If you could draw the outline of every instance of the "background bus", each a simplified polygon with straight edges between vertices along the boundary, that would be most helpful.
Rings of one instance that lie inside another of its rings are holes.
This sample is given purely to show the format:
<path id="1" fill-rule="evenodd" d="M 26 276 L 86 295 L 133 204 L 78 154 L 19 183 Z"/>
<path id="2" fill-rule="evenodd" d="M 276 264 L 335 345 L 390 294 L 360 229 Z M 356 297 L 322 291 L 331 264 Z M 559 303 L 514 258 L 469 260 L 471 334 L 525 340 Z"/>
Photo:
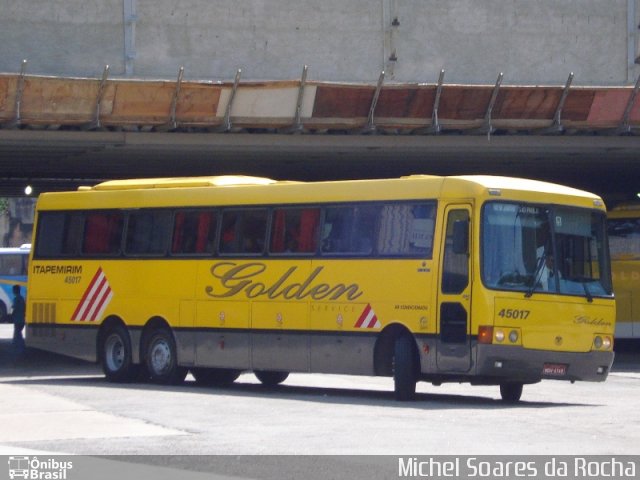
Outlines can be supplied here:
<path id="1" fill-rule="evenodd" d="M 418 379 L 437 385 L 447 381 L 499 385 L 503 400 L 518 401 L 524 385 L 546 379 L 604 381 L 611 366 L 615 312 L 606 235 L 606 211 L 601 199 L 589 193 L 537 181 L 487 176 L 441 177 L 419 175 L 397 179 L 308 183 L 227 177 L 110 181 L 76 192 L 43 194 L 39 197 L 33 256 L 29 279 L 27 345 L 94 361 L 100 360 L 109 381 L 129 381 L 142 376 L 161 383 L 180 383 L 189 369 L 198 382 L 209 384 L 231 383 L 244 371 L 253 371 L 263 383 L 271 385 L 284 381 L 290 371 L 391 376 L 398 400 L 412 399 Z"/>
<path id="2" fill-rule="evenodd" d="M 0 322 L 10 322 L 11 318 L 13 299 L 12 287 L 17 284 L 23 286 L 23 295 L 26 299 L 27 274 L 28 270 L 28 261 L 31 248 L 31 244 L 25 244 L 21 246 L 13 248 L 0 248 Z"/>
<path id="3" fill-rule="evenodd" d="M 640 204 L 619 205 L 608 213 L 608 231 L 612 265 L 612 272 L 617 311 L 616 329 L 615 333 L 616 339 L 640 339 Z"/>

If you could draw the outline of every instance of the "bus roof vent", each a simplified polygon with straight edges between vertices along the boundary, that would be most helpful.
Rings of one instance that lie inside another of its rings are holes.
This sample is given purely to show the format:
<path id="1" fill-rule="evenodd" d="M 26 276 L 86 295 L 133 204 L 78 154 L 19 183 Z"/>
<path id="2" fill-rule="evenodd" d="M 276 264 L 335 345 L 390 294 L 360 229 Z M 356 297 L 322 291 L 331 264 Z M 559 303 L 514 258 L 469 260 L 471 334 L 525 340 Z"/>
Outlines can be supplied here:
<path id="1" fill-rule="evenodd" d="M 441 176 L 425 174 L 412 174 L 403 176 L 399 177 L 402 179 L 442 179 L 443 177 Z"/>
<path id="2" fill-rule="evenodd" d="M 115 190 L 148 189 L 177 188 L 223 186 L 248 185 L 266 185 L 276 183 L 277 181 L 269 178 L 238 175 L 226 175 L 222 176 L 198 177 L 151 178 L 147 179 L 113 180 L 100 183 L 89 189 L 94 190 Z M 81 190 L 86 190 L 86 187 L 80 187 Z"/>

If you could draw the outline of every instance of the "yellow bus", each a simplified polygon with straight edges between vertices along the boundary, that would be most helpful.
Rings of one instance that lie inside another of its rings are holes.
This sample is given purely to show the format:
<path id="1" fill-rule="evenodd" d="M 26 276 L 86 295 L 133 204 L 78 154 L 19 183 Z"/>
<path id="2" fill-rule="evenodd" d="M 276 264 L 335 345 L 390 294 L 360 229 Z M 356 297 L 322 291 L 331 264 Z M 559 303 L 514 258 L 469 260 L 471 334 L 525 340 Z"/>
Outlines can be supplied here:
<path id="1" fill-rule="evenodd" d="M 397 400 L 414 399 L 417 381 L 499 385 L 504 401 L 518 402 L 524 385 L 547 379 L 605 381 L 612 363 L 615 310 L 606 233 L 606 212 L 602 200 L 595 195 L 562 186 L 524 179 L 484 176 L 443 177 L 416 175 L 394 179 L 321 182 L 314 183 L 279 181 L 249 177 L 210 177 L 109 181 L 74 192 L 42 194 L 39 199 L 29 278 L 27 345 L 100 363 L 108 380 L 122 382 L 142 378 L 172 384 L 183 381 L 188 371 L 202 384 L 230 384 L 243 372 L 252 371 L 267 386 L 282 383 L 291 371 L 392 377 Z"/>
<path id="2" fill-rule="evenodd" d="M 640 204 L 625 204 L 612 209 L 608 214 L 608 229 L 612 267 L 613 284 L 616 298 L 617 314 L 615 336 L 619 339 L 640 339 Z"/>

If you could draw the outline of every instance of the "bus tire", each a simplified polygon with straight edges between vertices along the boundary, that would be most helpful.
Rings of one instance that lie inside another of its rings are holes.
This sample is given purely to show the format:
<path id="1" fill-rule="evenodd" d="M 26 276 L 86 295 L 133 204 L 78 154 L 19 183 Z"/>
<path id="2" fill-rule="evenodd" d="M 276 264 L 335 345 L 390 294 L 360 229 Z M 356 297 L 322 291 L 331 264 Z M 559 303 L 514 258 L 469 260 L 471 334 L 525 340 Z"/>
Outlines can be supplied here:
<path id="1" fill-rule="evenodd" d="M 523 383 L 517 382 L 506 382 L 500 384 L 500 391 L 501 397 L 503 402 L 512 404 L 516 403 L 520 400 L 523 390 Z"/>
<path id="2" fill-rule="evenodd" d="M 161 384 L 172 385 L 178 384 L 184 381 L 188 370 L 178 365 L 177 351 L 176 344 L 171 331 L 165 328 L 159 328 L 152 332 L 146 343 L 145 356 L 145 362 L 150 380 L 155 383 Z"/>
<path id="3" fill-rule="evenodd" d="M 241 370 L 216 368 L 192 368 L 191 372 L 195 379 L 197 384 L 204 386 L 222 386 L 231 385 L 241 375 Z"/>
<path id="4" fill-rule="evenodd" d="M 415 348 L 414 343 L 411 337 L 407 335 L 402 335 L 395 339 L 394 347 L 393 368 L 394 389 L 395 399 L 399 401 L 410 401 L 415 398 L 415 394 L 417 379 L 416 371 Z"/>
<path id="5" fill-rule="evenodd" d="M 285 381 L 289 377 L 289 372 L 277 371 L 270 371 L 258 370 L 253 372 L 258 380 L 264 385 L 268 387 L 273 387 Z"/>
<path id="6" fill-rule="evenodd" d="M 101 345 L 101 360 L 103 371 L 107 380 L 115 383 L 129 382 L 136 378 L 138 373 L 138 366 L 132 363 L 132 351 L 130 339 L 127 329 L 121 325 L 115 325 L 107 331 L 104 336 L 104 340 Z"/>

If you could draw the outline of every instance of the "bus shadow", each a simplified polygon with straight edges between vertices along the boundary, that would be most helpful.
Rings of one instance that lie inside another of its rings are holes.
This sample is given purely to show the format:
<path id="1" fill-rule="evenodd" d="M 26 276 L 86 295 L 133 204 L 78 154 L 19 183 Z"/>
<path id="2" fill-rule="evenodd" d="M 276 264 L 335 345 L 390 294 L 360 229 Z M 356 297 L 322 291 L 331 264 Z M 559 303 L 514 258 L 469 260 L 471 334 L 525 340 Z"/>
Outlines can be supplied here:
<path id="1" fill-rule="evenodd" d="M 0 379 L 8 377 L 39 376 L 44 376 L 48 375 L 57 376 L 90 375 L 98 375 L 102 373 L 99 365 L 84 361 L 35 349 L 28 348 L 22 353 L 17 353 L 10 340 L 4 339 L 0 339 Z"/>
<path id="2" fill-rule="evenodd" d="M 17 385 L 83 386 L 108 390 L 125 388 L 137 390 L 141 392 L 165 392 L 247 398 L 291 400 L 328 404 L 374 406 L 383 406 L 392 408 L 425 410 L 470 409 L 501 409 L 577 407 L 593 407 L 599 405 L 579 403 L 559 402 L 538 402 L 523 400 L 515 404 L 506 403 L 498 399 L 474 395 L 464 395 L 445 393 L 417 393 L 414 402 L 397 402 L 392 391 L 370 390 L 357 388 L 304 386 L 283 384 L 273 387 L 267 387 L 257 383 L 242 382 L 242 378 L 231 385 L 222 387 L 201 386 L 188 379 L 181 385 L 168 386 L 146 383 L 117 384 L 107 382 L 102 376 L 88 375 L 51 378 L 13 379 L 6 382 Z"/>
<path id="3" fill-rule="evenodd" d="M 289 386 L 285 384 L 268 388 L 261 385 L 239 383 L 225 389 L 225 394 L 236 396 L 247 395 L 265 397 L 287 398 L 322 403 L 345 404 L 355 404 L 371 406 L 378 406 L 383 405 L 387 407 L 407 409 L 405 408 L 429 410 L 440 409 L 444 410 L 453 408 L 484 409 L 537 408 L 544 408 L 574 406 L 594 406 L 585 404 L 520 401 L 516 404 L 509 404 L 495 398 L 473 395 L 464 395 L 445 393 L 428 393 L 420 392 L 416 394 L 414 401 L 406 402 L 399 402 L 395 400 L 393 391 L 388 391 L 325 387 Z"/>

